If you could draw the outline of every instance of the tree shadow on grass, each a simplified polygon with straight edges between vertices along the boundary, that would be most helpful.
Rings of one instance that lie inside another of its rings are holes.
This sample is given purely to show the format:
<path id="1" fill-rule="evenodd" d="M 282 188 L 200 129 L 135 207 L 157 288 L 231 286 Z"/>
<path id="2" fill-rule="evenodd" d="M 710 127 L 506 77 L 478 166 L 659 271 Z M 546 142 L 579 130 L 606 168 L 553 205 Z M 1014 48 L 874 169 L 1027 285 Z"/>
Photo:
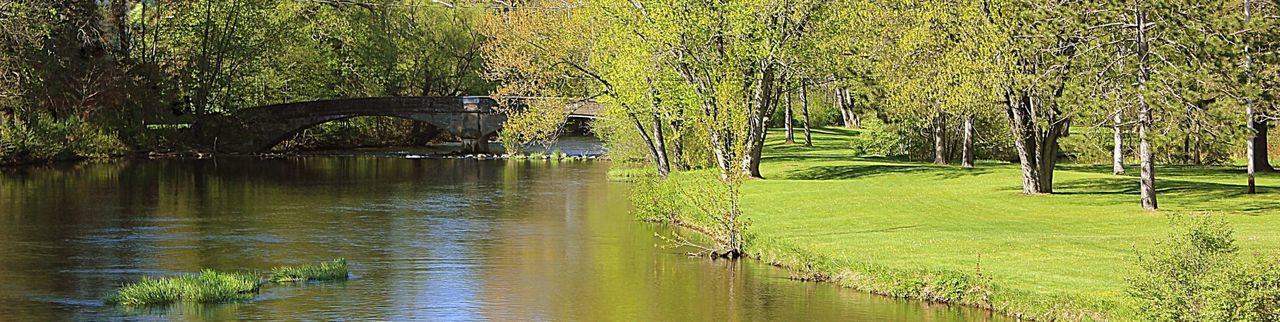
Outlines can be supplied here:
<path id="1" fill-rule="evenodd" d="M 1212 166 L 1176 165 L 1158 165 L 1156 171 L 1158 176 L 1166 175 L 1171 176 L 1244 176 L 1246 170 L 1242 167 Z M 1064 170 L 1103 174 L 1112 174 L 1112 166 L 1099 164 L 1060 164 L 1058 170 Z M 1126 176 L 1136 177 L 1139 173 L 1140 169 L 1135 165 L 1126 165 Z"/>
<path id="2" fill-rule="evenodd" d="M 817 134 L 840 135 L 857 135 L 861 134 L 863 130 L 845 128 L 829 127 L 824 127 L 820 128 L 811 128 L 811 133 Z"/>
<path id="3" fill-rule="evenodd" d="M 891 174 L 924 174 L 936 176 L 942 179 L 951 179 L 969 176 L 974 176 L 989 173 L 990 169 L 965 169 L 956 167 L 904 164 L 854 164 L 852 165 L 824 166 L 812 167 L 787 173 L 784 179 L 803 180 L 844 180 L 862 178 L 871 176 Z"/>
<path id="4" fill-rule="evenodd" d="M 1227 184 L 1188 180 L 1164 179 L 1157 178 L 1157 197 L 1164 209 L 1180 211 L 1228 211 L 1244 213 L 1252 215 L 1261 215 L 1271 213 L 1280 214 L 1280 193 L 1270 192 L 1250 196 L 1246 193 L 1247 187 L 1242 184 Z M 1061 181 L 1055 183 L 1055 195 L 1105 196 L 1116 196 L 1125 195 L 1132 196 L 1135 204 L 1140 193 L 1138 180 L 1131 177 L 1117 177 L 1113 178 L 1093 178 Z M 1240 200 L 1240 198 L 1250 198 L 1250 200 Z"/>

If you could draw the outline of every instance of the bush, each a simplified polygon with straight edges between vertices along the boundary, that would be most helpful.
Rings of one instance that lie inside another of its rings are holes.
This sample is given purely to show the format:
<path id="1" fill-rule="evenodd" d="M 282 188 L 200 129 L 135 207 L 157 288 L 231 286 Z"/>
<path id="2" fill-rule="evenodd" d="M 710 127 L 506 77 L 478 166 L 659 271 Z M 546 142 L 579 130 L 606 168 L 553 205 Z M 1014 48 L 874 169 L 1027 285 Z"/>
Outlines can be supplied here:
<path id="1" fill-rule="evenodd" d="M 206 270 L 198 275 L 189 275 L 161 278 L 144 277 L 141 281 L 127 285 L 117 291 L 117 294 L 108 298 L 105 303 L 129 306 L 141 306 L 167 304 L 181 302 L 206 303 L 218 303 L 238 301 L 247 301 L 253 299 L 253 294 L 260 286 L 259 280 L 253 275 L 237 273 L 226 273 Z"/>
<path id="2" fill-rule="evenodd" d="M 874 120 L 870 120 L 863 123 L 864 129 L 857 132 L 857 135 L 850 139 L 850 147 L 854 153 L 860 156 L 894 156 L 899 149 L 899 144 L 897 135 L 880 122 Z"/>
<path id="3" fill-rule="evenodd" d="M 1209 217 L 1188 217 L 1172 219 L 1172 233 L 1148 252 L 1139 252 L 1137 258 L 1141 271 L 1129 280 L 1130 285 L 1129 294 L 1141 310 L 1137 313 L 1146 319 L 1162 321 L 1280 321 L 1280 267 L 1274 259 L 1246 259 L 1239 255 L 1232 230 L 1223 220 Z"/>
<path id="4" fill-rule="evenodd" d="M 633 210 L 636 216 L 642 220 L 657 222 L 671 222 L 676 220 L 681 210 L 679 183 L 675 180 L 655 176 L 634 176 L 632 181 L 633 187 L 629 196 L 634 206 Z M 645 168 L 641 169 L 650 170 Z"/>
<path id="5" fill-rule="evenodd" d="M 124 148 L 123 144 L 113 135 L 105 133 L 96 127 L 77 118 L 58 119 L 46 113 L 38 112 L 25 117 L 11 116 L 0 116 L 0 164 L 39 162 L 84 158 L 104 157 L 120 153 Z"/>

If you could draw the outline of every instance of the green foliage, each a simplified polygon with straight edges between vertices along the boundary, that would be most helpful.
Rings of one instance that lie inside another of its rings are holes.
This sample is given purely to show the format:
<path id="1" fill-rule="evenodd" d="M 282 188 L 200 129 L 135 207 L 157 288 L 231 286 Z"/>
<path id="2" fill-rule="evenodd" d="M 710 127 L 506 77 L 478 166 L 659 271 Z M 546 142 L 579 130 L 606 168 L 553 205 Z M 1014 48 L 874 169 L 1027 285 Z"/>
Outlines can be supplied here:
<path id="1" fill-rule="evenodd" d="M 39 162 L 108 156 L 121 154 L 125 148 L 114 135 L 108 134 L 77 118 L 57 119 L 46 113 L 36 112 L 22 119 L 0 115 L 0 164 Z"/>
<path id="2" fill-rule="evenodd" d="M 1128 292 L 1134 299 L 1141 315 L 1151 320 L 1170 321 L 1274 321 L 1280 319 L 1280 263 L 1274 258 L 1245 259 L 1240 256 L 1233 229 L 1222 219 L 1206 216 L 1173 217 L 1170 234 L 1148 251 L 1138 253 L 1137 262 L 1142 271 L 1129 279 L 1130 288 Z"/>
<path id="3" fill-rule="evenodd" d="M 479 77 L 484 62 L 477 52 L 483 38 L 473 29 L 475 20 L 483 15 L 483 8 L 473 6 L 450 8 L 422 0 L 380 0 L 367 4 L 259 0 L 158 2 L 134 6 L 132 26 L 137 32 L 164 30 L 135 39 L 142 47 L 152 49 L 133 52 L 134 59 L 163 62 L 167 90 L 184 97 L 185 108 L 199 114 L 284 102 L 344 97 L 418 95 L 431 96 L 473 95 L 487 92 L 493 87 Z"/>
<path id="4" fill-rule="evenodd" d="M 507 116 L 508 120 L 503 124 L 503 128 L 498 135 L 506 150 L 512 153 L 522 153 L 525 148 L 531 146 L 538 146 L 543 153 L 547 152 L 564 130 L 564 125 L 568 118 L 568 112 L 565 108 L 569 102 L 562 100 L 550 99 L 552 100 L 531 100 L 527 108 L 519 109 L 511 109 Z"/>
<path id="5" fill-rule="evenodd" d="M 624 118 L 611 117 L 597 119 L 590 123 L 592 130 L 602 142 L 603 147 L 607 150 L 609 155 L 615 162 L 636 163 L 648 162 L 650 153 L 637 127 Z"/>
<path id="6" fill-rule="evenodd" d="M 838 126 L 842 126 L 840 112 L 835 105 L 834 97 L 826 88 L 816 87 L 808 87 L 809 119 L 811 128 Z M 802 104 L 798 88 L 791 96 L 794 124 L 798 139 L 802 130 Z M 785 100 L 770 117 L 771 127 L 783 127 Z M 863 121 L 865 122 L 872 117 L 875 111 L 870 109 L 864 111 Z M 870 105 L 872 102 L 863 102 L 860 106 Z"/>
<path id="7" fill-rule="evenodd" d="M 863 123 L 863 130 L 855 132 L 856 135 L 848 139 L 849 143 L 849 148 L 853 154 L 860 156 L 892 156 L 898 154 L 899 150 L 899 138 L 884 124 L 877 121 Z"/>
<path id="8" fill-rule="evenodd" d="M 348 278 L 349 273 L 346 260 L 340 258 L 332 261 L 309 265 L 277 267 L 272 269 L 270 275 L 269 280 L 276 283 L 287 282 L 321 281 L 344 280 Z"/>
<path id="9" fill-rule="evenodd" d="M 888 112 L 898 118 L 932 118 L 937 114 L 967 115 L 973 113 L 991 113 L 996 105 L 998 78 L 998 67 L 995 63 L 995 51 L 1000 44 L 993 42 L 1001 39 L 992 25 L 986 23 L 984 3 L 977 1 L 961 1 L 956 3 L 901 1 L 884 1 L 885 5 L 874 8 L 865 8 L 861 13 L 874 18 L 863 32 L 881 34 L 867 36 L 863 47 L 876 58 L 874 73 L 885 88 Z"/>
<path id="10" fill-rule="evenodd" d="M 106 299 L 105 303 L 129 306 L 136 306 L 159 305 L 181 302 L 204 303 L 219 303 L 251 300 L 261 284 L 257 277 L 249 274 L 218 272 L 210 270 L 206 270 L 196 275 L 188 275 L 160 278 L 145 277 L 138 282 L 126 285 L 118 290 L 116 294 Z"/>
<path id="11" fill-rule="evenodd" d="M 732 204 L 739 201 L 737 187 L 734 183 L 721 180 L 717 172 L 711 169 L 673 173 L 665 178 L 654 176 L 639 176 L 634 178 L 631 199 L 637 217 L 643 220 L 670 224 L 695 231 L 699 234 L 698 238 L 707 240 L 710 246 L 692 242 L 677 234 L 674 241 L 677 246 L 693 246 L 702 249 L 695 254 L 704 255 L 722 256 L 724 252 L 731 252 L 735 249 L 727 248 L 730 238 L 741 238 L 743 242 L 750 241 L 750 235 L 744 233 L 749 225 L 749 220 L 731 220 L 727 213 L 738 209 Z"/>
<path id="12" fill-rule="evenodd" d="M 631 179 L 633 192 L 629 197 L 633 206 L 633 211 L 637 217 L 645 221 L 662 222 L 675 222 L 684 210 L 682 206 L 678 180 L 671 180 L 654 176 L 639 176 Z"/>

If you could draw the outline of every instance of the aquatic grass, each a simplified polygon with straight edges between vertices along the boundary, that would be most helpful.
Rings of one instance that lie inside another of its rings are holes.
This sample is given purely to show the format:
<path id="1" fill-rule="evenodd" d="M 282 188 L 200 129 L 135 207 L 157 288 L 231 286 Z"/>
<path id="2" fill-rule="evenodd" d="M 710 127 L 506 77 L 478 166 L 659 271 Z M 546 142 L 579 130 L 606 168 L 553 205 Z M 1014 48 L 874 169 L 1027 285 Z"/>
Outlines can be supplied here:
<path id="1" fill-rule="evenodd" d="M 261 279 L 259 275 L 233 272 L 219 272 L 207 269 L 198 274 L 156 278 L 152 277 L 143 277 L 140 281 L 123 286 L 114 294 L 106 298 L 104 302 L 109 305 L 136 306 L 161 305 L 179 303 L 212 303 L 245 302 L 252 300 L 260 288 L 269 282 L 277 283 L 290 282 L 342 280 L 349 276 L 346 259 L 340 258 L 332 261 L 311 265 L 273 268 L 268 279 Z"/>
<path id="2" fill-rule="evenodd" d="M 269 279 L 273 283 L 290 282 L 344 280 L 348 278 L 349 273 L 346 260 L 341 258 L 332 261 L 309 265 L 277 267 L 272 269 Z"/>
<path id="3" fill-rule="evenodd" d="M 106 299 L 106 304 L 117 304 L 127 306 L 139 306 L 169 304 L 181 302 L 204 303 L 219 303 L 251 300 L 261 284 L 257 277 L 249 274 L 229 272 L 219 272 L 211 270 L 205 270 L 197 275 L 187 275 L 159 278 L 145 277 L 140 281 L 126 285 L 118 290 L 116 294 Z"/>

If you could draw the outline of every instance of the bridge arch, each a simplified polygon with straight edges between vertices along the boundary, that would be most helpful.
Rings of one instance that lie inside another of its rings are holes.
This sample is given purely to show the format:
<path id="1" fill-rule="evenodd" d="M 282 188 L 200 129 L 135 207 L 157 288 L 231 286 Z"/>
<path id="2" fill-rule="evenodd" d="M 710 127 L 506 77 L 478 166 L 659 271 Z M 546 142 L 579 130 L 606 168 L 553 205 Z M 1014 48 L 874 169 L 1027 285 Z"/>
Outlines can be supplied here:
<path id="1" fill-rule="evenodd" d="M 230 114 L 196 123 L 198 133 L 213 144 L 214 150 L 237 153 L 258 153 L 265 152 L 298 132 L 324 123 L 357 117 L 376 116 L 403 118 L 427 123 L 463 139 L 465 152 L 488 153 L 487 138 L 498 132 L 508 117 L 493 98 L 480 96 L 459 97 L 382 97 L 338 99 L 288 103 L 242 109 Z M 575 102 L 566 107 L 570 117 L 593 119 L 600 114 L 600 105 L 593 102 Z"/>

